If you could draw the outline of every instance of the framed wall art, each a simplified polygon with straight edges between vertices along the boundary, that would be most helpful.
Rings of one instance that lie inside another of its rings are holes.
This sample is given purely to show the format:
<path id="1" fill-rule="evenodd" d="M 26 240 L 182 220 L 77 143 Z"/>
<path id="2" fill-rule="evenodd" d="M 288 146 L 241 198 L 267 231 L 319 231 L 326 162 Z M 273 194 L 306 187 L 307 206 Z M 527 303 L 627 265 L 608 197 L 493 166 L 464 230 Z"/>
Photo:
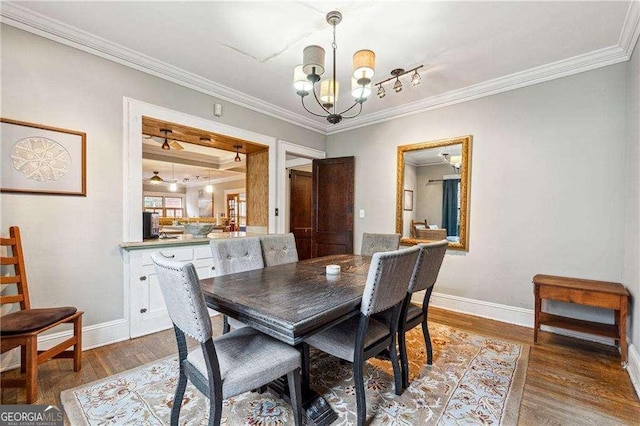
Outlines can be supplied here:
<path id="1" fill-rule="evenodd" d="M 404 193 L 404 210 L 407 211 L 412 211 L 413 209 L 413 191 L 411 190 L 406 190 L 405 188 Z"/>
<path id="2" fill-rule="evenodd" d="M 86 133 L 82 132 L 13 120 L 0 118 L 1 145 L 0 150 L 0 192 L 86 196 Z"/>

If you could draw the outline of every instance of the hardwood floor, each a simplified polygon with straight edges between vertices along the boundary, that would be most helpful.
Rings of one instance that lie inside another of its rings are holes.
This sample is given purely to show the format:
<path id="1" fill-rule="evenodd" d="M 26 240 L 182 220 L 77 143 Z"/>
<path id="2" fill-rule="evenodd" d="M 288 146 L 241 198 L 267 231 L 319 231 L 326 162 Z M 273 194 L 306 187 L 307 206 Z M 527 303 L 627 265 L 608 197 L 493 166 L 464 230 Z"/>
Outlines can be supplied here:
<path id="1" fill-rule="evenodd" d="M 539 343 L 531 347 L 527 376 L 518 424 L 525 425 L 625 424 L 640 425 L 640 402 L 634 390 L 628 375 L 620 366 L 620 355 L 613 347 L 542 332 L 539 336 Z M 162 332 L 86 351 L 83 355 L 83 367 L 81 373 L 73 373 L 71 362 L 67 360 L 53 360 L 41 366 L 39 372 L 39 397 L 36 404 L 60 404 L 59 396 L 61 391 L 116 374 L 176 353 L 173 329 Z M 474 332 L 531 345 L 533 341 L 533 329 L 526 328 L 431 307 L 429 320 Z M 3 404 L 24 403 L 24 390 L 1 389 L 1 400 Z M 214 319 L 214 333 L 220 333 L 221 326 L 220 316 Z"/>

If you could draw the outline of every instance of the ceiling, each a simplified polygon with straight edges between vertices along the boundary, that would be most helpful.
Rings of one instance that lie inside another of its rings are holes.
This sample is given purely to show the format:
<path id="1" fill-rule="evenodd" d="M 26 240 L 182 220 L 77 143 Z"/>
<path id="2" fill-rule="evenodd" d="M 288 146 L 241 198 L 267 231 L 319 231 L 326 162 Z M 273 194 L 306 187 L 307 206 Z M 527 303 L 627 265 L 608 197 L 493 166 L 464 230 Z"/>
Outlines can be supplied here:
<path id="1" fill-rule="evenodd" d="M 416 166 L 424 166 L 441 164 L 446 162 L 442 154 L 447 154 L 450 156 L 460 156 L 462 151 L 462 143 L 433 148 L 423 149 L 411 151 L 404 151 L 404 158 L 407 163 Z"/>
<path id="2" fill-rule="evenodd" d="M 479 97 L 627 60 L 638 38 L 640 15 L 639 2 L 427 2 L 273 2 L 78 2 L 36 1 L 32 2 L 2 2 L 2 21 L 212 95 L 222 100 L 239 104 L 326 134 Z M 386 97 L 379 99 L 374 93 L 364 105 L 361 116 L 332 125 L 305 112 L 292 86 L 293 67 L 302 62 L 302 49 L 311 43 L 323 46 L 327 52 L 327 69 L 331 66 L 331 27 L 325 21 L 325 14 L 334 9 L 342 12 L 343 20 L 337 27 L 337 74 L 342 86 L 340 100 L 351 101 L 348 91 L 352 54 L 359 49 L 370 49 L 376 52 L 376 73 L 373 83 L 386 79 L 392 69 L 423 65 L 422 84 L 414 88 L 405 79 L 403 91 L 395 94 L 388 83 Z"/>

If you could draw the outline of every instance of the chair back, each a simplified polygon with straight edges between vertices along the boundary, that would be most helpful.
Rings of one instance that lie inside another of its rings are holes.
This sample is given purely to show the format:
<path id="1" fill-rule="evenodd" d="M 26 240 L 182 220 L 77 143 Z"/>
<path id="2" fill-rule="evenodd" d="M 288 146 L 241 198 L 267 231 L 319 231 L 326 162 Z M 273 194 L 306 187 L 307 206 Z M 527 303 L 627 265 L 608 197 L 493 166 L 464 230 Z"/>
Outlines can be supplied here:
<path id="1" fill-rule="evenodd" d="M 406 296 L 408 287 L 416 262 L 419 251 L 417 245 L 410 248 L 386 252 L 378 252 L 373 255 L 368 274 L 361 305 L 361 314 L 368 316 L 386 310 L 400 303 Z"/>
<path id="2" fill-rule="evenodd" d="M 298 255 L 295 240 L 293 233 L 286 234 L 281 234 L 267 235 L 259 237 L 265 266 L 273 266 L 290 263 L 294 263 L 298 261 Z"/>
<path id="3" fill-rule="evenodd" d="M 263 268 L 264 264 L 260 241 L 258 237 L 245 237 L 247 238 L 213 239 L 209 242 L 212 251 L 215 276 L 219 276 Z"/>
<path id="4" fill-rule="evenodd" d="M 395 250 L 398 250 L 401 236 L 400 234 L 390 234 L 368 233 L 363 233 L 363 236 L 361 250 L 361 255 L 365 255 L 370 256 L 377 252 L 383 252 Z"/>
<path id="5" fill-rule="evenodd" d="M 416 263 L 411 280 L 409 284 L 408 292 L 412 293 L 430 288 L 435 284 L 448 244 L 448 240 L 442 240 L 437 242 L 418 245 L 420 251 Z"/>
<path id="6" fill-rule="evenodd" d="M 2 251 L 0 259 L 0 263 L 3 267 L 2 273 L 0 277 L 0 285 L 15 285 L 17 289 L 15 294 L 0 295 L 0 305 L 20 303 L 20 310 L 31 309 L 30 303 L 26 272 L 23 255 L 20 231 L 18 226 L 11 226 L 9 229 L 9 238 L 0 238 L 0 250 Z M 10 273 L 9 266 L 13 266 L 13 275 L 6 275 Z"/>
<path id="7" fill-rule="evenodd" d="M 203 343 L 212 337 L 212 329 L 211 322 L 201 290 L 196 270 L 192 263 L 187 263 L 169 259 L 159 252 L 154 252 L 151 256 L 156 270 L 159 283 L 170 318 L 175 325 L 186 334 Z"/>

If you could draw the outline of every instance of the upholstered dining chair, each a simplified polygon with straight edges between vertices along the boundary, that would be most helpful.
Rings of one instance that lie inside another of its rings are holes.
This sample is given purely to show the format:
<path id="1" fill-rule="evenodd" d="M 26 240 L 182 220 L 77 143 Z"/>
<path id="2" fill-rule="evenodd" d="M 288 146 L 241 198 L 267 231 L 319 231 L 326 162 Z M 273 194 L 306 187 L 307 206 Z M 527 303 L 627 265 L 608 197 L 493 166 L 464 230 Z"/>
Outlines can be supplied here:
<path id="1" fill-rule="evenodd" d="M 7 287 L 15 285 L 17 291 L 0 295 L 0 306 L 4 307 L 9 304 L 19 304 L 20 309 L 0 316 L 0 353 L 4 353 L 12 349 L 20 347 L 21 351 L 21 359 L 20 370 L 24 377 L 16 378 L 2 378 L 0 385 L 4 387 L 26 387 L 26 402 L 31 405 L 37 398 L 38 366 L 43 363 L 53 358 L 73 358 L 73 371 L 80 371 L 82 359 L 81 337 L 82 333 L 82 312 L 73 307 L 33 308 L 31 306 L 19 227 L 13 225 L 9 230 L 9 238 L 0 238 L 0 245 L 3 251 L 0 260 L 0 264 L 8 269 L 13 265 L 14 275 L 0 275 L 0 284 Z M 49 349 L 44 351 L 38 351 L 38 335 L 43 332 L 65 323 L 73 324 L 73 335 L 69 338 Z M 67 349 L 73 346 L 72 351 Z M 12 273 L 7 270 L 6 274 Z"/>
<path id="2" fill-rule="evenodd" d="M 298 261 L 298 255 L 295 240 L 293 233 L 288 233 L 286 234 L 276 234 L 261 236 L 259 237 L 261 245 L 264 263 L 266 267 L 290 263 L 294 263 Z"/>
<path id="3" fill-rule="evenodd" d="M 171 413 L 171 425 L 178 425 L 181 406 L 188 380 L 210 400 L 209 425 L 220 425 L 221 419 L 222 403 L 224 399 L 249 391 L 267 384 L 287 374 L 294 420 L 296 425 L 302 425 L 301 388 L 301 354 L 297 349 L 261 333 L 253 328 L 245 327 L 231 331 L 223 336 L 213 339 L 211 322 L 200 287 L 196 270 L 192 263 L 186 263 L 169 259 L 157 251 L 152 256 L 159 283 L 174 329 L 177 341 L 179 357 L 179 376 Z M 185 334 L 200 342 L 200 347 L 188 353 Z"/>
<path id="4" fill-rule="evenodd" d="M 365 360 L 374 356 L 388 349 L 393 367 L 395 383 L 395 394 L 400 395 L 403 389 L 401 385 L 401 372 L 396 347 L 396 334 L 402 304 L 405 298 L 408 286 L 419 250 L 416 246 L 407 249 L 385 252 L 378 252 L 373 255 L 362 298 L 360 314 L 306 339 L 306 344 L 344 360 L 352 362 L 357 402 L 357 425 L 364 425 L 366 418 L 366 403 L 363 372 Z M 384 324 L 372 318 L 372 314 L 390 310 L 391 316 L 391 324 Z"/>
<path id="5" fill-rule="evenodd" d="M 433 351 L 428 326 L 428 307 L 433 288 L 438 276 L 448 244 L 448 240 L 442 240 L 437 242 L 418 245 L 420 251 L 416 263 L 408 288 L 407 294 L 404 302 L 398 327 L 398 337 L 402 369 L 402 388 L 408 388 L 409 369 L 406 345 L 406 332 L 411 329 L 421 324 L 427 352 L 427 364 L 431 365 L 433 361 Z M 411 299 L 414 292 L 425 290 L 422 306 L 412 303 Z M 388 314 L 385 323 L 390 321 Z"/>
<path id="6" fill-rule="evenodd" d="M 260 241 L 258 237 L 247 237 L 245 238 L 215 239 L 210 240 L 210 247 L 212 251 L 213 261 L 214 275 L 219 276 L 248 271 L 263 268 L 264 264 Z M 223 333 L 227 333 L 231 327 L 236 328 L 244 327 L 247 325 L 223 314 Z"/>
<path id="7" fill-rule="evenodd" d="M 382 252 L 394 250 L 397 250 L 399 247 L 401 235 L 399 234 L 363 233 L 361 251 L 361 255 L 371 256 L 376 252 Z"/>

